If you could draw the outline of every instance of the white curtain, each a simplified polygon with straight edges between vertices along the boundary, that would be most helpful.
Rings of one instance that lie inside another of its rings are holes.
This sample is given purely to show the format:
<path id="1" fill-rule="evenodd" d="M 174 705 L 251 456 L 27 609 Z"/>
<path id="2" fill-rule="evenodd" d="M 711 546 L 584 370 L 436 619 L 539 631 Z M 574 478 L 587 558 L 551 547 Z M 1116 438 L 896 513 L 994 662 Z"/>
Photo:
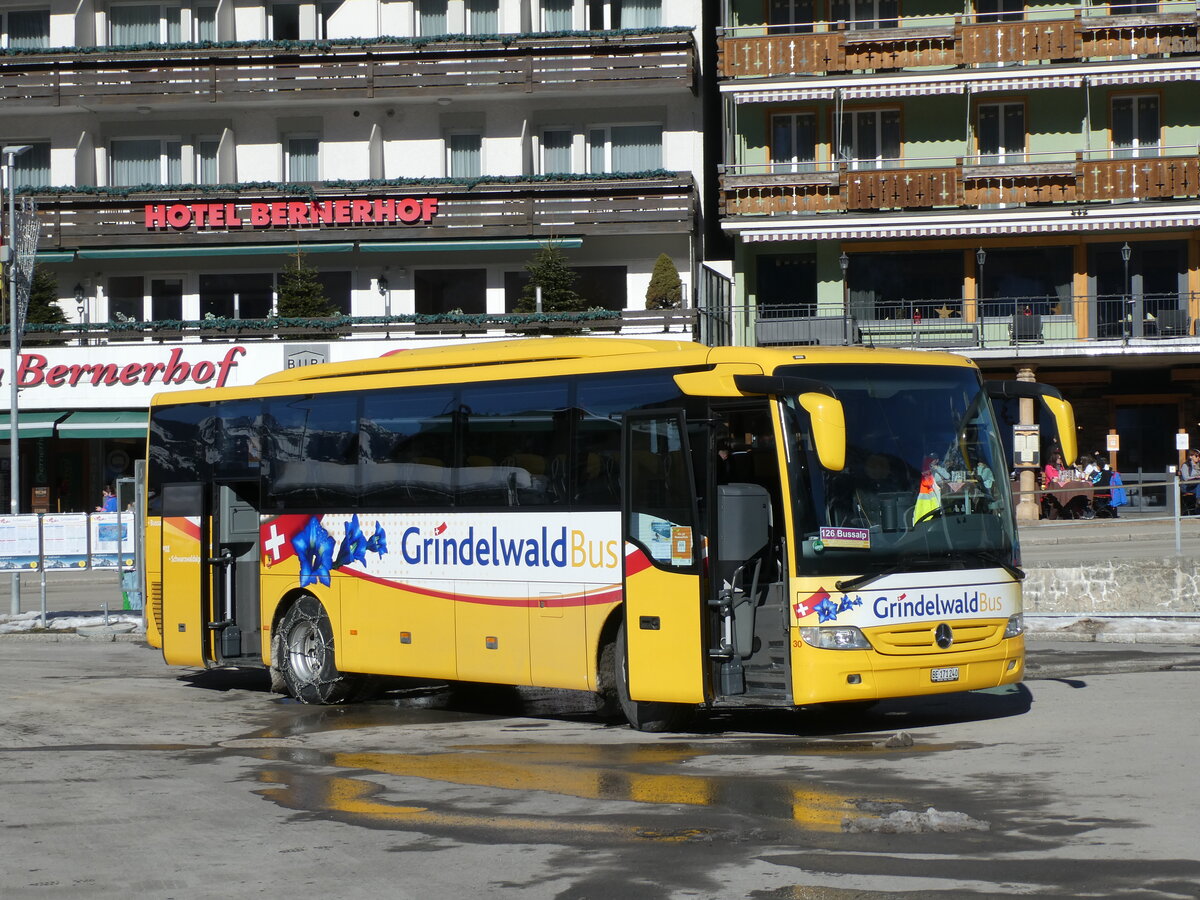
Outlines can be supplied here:
<path id="1" fill-rule="evenodd" d="M 124 139 L 112 141 L 110 148 L 112 185 L 117 186 L 132 186 L 161 183 L 161 142 L 156 139 Z"/>
<path id="2" fill-rule="evenodd" d="M 196 40 L 213 42 L 217 41 L 216 12 L 216 6 L 207 6 L 203 7 L 197 7 L 194 13 Z"/>
<path id="3" fill-rule="evenodd" d="M 310 182 L 319 180 L 318 161 L 319 142 L 317 138 L 306 138 L 291 138 L 287 140 L 286 179 L 291 182 Z"/>
<path id="4" fill-rule="evenodd" d="M 449 138 L 450 176 L 456 178 L 474 178 L 481 176 L 481 136 L 477 134 L 452 134 Z"/>
<path id="5" fill-rule="evenodd" d="M 50 185 L 50 144 L 46 142 L 31 144 L 29 150 L 14 158 L 14 187 L 45 187 Z"/>
<path id="6" fill-rule="evenodd" d="M 496 34 L 499 30 L 499 0 L 469 0 L 469 14 L 468 29 L 471 34 Z"/>
<path id="7" fill-rule="evenodd" d="M 543 132 L 542 139 L 543 174 L 569 174 L 572 170 L 571 158 L 572 152 L 572 132 L 565 130 L 552 130 Z"/>
<path id="8" fill-rule="evenodd" d="M 447 0 L 418 0 L 418 35 L 437 35 L 446 34 L 448 27 L 448 8 Z"/>
<path id="9" fill-rule="evenodd" d="M 658 125 L 637 125 L 635 126 L 613 126 L 612 131 L 612 171 L 617 172 L 641 172 L 662 169 L 662 127 Z"/>
<path id="10" fill-rule="evenodd" d="M 621 5 L 620 28 L 631 29 L 661 26 L 661 0 L 625 0 Z"/>
<path id="11" fill-rule="evenodd" d="M 8 14 L 8 24 L 9 48 L 16 50 L 49 48 L 49 10 L 42 11 L 13 11 Z"/>
<path id="12" fill-rule="evenodd" d="M 218 160 L 219 141 L 210 139 L 198 140 L 196 159 L 196 182 L 202 184 L 217 184 L 219 179 Z"/>
<path id="13" fill-rule="evenodd" d="M 109 9 L 110 25 L 110 42 L 114 45 L 133 45 L 159 42 L 160 8 L 156 5 L 137 5 L 133 6 L 114 6 Z"/>
<path id="14" fill-rule="evenodd" d="M 546 31 L 561 31 L 572 30 L 574 25 L 573 16 L 573 0 L 543 0 L 542 7 L 542 28 Z"/>

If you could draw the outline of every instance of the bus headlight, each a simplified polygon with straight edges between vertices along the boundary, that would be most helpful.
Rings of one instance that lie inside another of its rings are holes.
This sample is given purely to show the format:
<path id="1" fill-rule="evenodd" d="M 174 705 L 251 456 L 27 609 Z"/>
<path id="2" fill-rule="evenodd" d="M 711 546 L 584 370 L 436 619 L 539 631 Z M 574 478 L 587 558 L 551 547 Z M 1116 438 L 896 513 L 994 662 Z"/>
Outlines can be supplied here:
<path id="1" fill-rule="evenodd" d="M 871 645 L 859 628 L 851 626 L 835 626 L 831 627 L 800 627 L 800 635 L 804 642 L 813 647 L 822 649 L 849 650 L 871 649 Z"/>
<path id="2" fill-rule="evenodd" d="M 1023 634 L 1024 631 L 1023 614 L 1015 614 L 1009 618 L 1004 634 L 1004 638 L 1012 638 Z"/>

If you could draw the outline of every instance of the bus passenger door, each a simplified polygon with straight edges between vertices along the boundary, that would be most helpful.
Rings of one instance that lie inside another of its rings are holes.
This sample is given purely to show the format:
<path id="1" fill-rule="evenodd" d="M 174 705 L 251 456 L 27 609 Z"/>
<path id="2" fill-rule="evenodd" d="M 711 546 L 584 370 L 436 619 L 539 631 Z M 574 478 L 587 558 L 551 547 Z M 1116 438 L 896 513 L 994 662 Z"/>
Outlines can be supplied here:
<path id="1" fill-rule="evenodd" d="M 210 557 L 213 600 L 207 628 L 215 633 L 216 660 L 227 663 L 246 656 L 260 657 L 261 651 L 259 589 L 259 483 L 255 480 L 216 484 L 213 551 Z"/>
<path id="2" fill-rule="evenodd" d="M 161 508 L 162 512 L 161 541 L 162 607 L 161 620 L 163 657 L 168 664 L 203 666 L 210 658 L 208 636 L 205 626 L 209 620 L 210 586 L 207 563 L 209 518 L 206 511 L 207 488 L 202 482 L 166 483 L 162 488 Z"/>
<path id="3" fill-rule="evenodd" d="M 704 544 L 699 532 L 692 459 L 682 410 L 628 414 L 624 418 L 625 599 L 624 606 L 629 695 L 634 700 L 701 704 L 705 699 L 705 669 L 702 631 L 701 562 Z"/>

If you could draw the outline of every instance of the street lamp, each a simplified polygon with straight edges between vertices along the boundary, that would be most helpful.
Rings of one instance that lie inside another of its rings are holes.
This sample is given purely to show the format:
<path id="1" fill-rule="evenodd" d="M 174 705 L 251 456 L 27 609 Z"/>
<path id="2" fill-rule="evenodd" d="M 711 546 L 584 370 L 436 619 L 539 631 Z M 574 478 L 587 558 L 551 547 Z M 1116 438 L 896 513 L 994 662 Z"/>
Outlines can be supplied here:
<path id="1" fill-rule="evenodd" d="M 1124 293 L 1122 306 L 1123 320 L 1123 343 L 1127 346 L 1132 326 L 1132 292 L 1130 278 L 1129 265 L 1132 253 L 1130 245 L 1126 241 L 1120 251 L 1124 266 Z"/>
<path id="2" fill-rule="evenodd" d="M 983 281 L 984 269 L 987 253 L 981 246 L 977 251 L 975 255 L 977 266 L 977 277 L 978 283 L 976 291 L 976 296 L 977 300 L 983 300 Z M 979 313 L 982 315 L 982 308 Z"/>
<path id="3" fill-rule="evenodd" d="M 850 332 L 849 291 L 847 273 L 850 260 L 846 252 L 842 251 L 838 261 L 842 272 L 843 288 L 843 325 L 844 345 L 850 345 Z"/>
<path id="4" fill-rule="evenodd" d="M 80 346 L 85 345 L 86 342 L 85 337 L 87 320 L 85 318 L 87 310 L 85 303 L 85 292 L 82 284 L 78 283 L 74 286 L 73 292 L 77 306 L 78 320 L 80 324 Z"/>
<path id="5" fill-rule="evenodd" d="M 4 158 L 3 164 L 5 181 L 8 189 L 8 229 L 3 248 L 3 262 L 7 266 L 10 337 L 9 383 L 10 393 L 9 433 L 10 439 L 10 513 L 18 516 L 20 509 L 20 474 L 18 396 L 17 378 L 19 341 L 16 293 L 16 262 L 13 251 L 13 239 L 15 235 L 14 163 L 15 157 L 31 149 L 31 145 L 10 145 L 0 148 L 0 153 Z M 14 571 L 11 582 L 11 611 L 13 615 L 20 615 L 20 585 L 19 574 Z"/>

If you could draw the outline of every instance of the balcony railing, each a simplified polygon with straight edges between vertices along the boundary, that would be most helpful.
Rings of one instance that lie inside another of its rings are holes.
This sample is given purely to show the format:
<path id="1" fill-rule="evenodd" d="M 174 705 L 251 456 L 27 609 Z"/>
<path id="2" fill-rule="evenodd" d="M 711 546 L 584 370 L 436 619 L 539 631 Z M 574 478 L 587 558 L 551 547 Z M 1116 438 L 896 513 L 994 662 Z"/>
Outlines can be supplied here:
<path id="1" fill-rule="evenodd" d="M 864 304 L 852 299 L 849 313 L 809 305 L 764 304 L 735 311 L 735 319 L 752 332 L 749 338 L 761 346 L 814 344 L 961 350 L 1061 348 L 1086 344 L 1163 350 L 1178 345 L 1193 353 L 1200 341 L 1196 331 L 1196 317 L 1200 309 L 1200 295 L 1176 294 L 1101 295 L 1094 297 L 1052 297 L 956 298 Z"/>
<path id="2" fill-rule="evenodd" d="M 0 100 L 6 109 L 53 106 L 155 106 L 183 101 L 256 103 L 271 99 L 293 102 L 302 91 L 304 98 L 345 100 L 439 96 L 438 91 L 464 91 L 482 94 L 571 90 L 623 92 L 653 86 L 693 87 L 697 57 L 691 32 L 682 30 L 651 34 L 582 32 L 573 36 L 514 35 L 508 38 L 382 39 L 377 42 L 253 42 L 224 46 L 77 49 L 0 56 Z"/>
<path id="3" fill-rule="evenodd" d="M 869 164 L 878 168 L 855 168 L 856 162 L 824 162 L 726 166 L 721 179 L 721 213 L 726 216 L 773 216 L 897 209 L 973 208 L 1158 199 L 1192 199 L 1200 197 L 1200 148 L 1190 146 L 1143 149 L 1138 156 L 1117 156 L 1124 151 L 1079 151 L 1072 153 L 1022 154 L 1018 157 L 974 157 L 885 160 Z"/>
<path id="4" fill-rule="evenodd" d="M 1196 54 L 1200 48 L 1195 0 L 1150 4 L 1104 5 L 1039 9 L 1025 14 L 930 15 L 859 21 L 811 21 L 790 25 L 733 27 L 725 31 L 718 48 L 718 72 L 723 78 L 754 78 L 862 71 L 883 71 L 919 67 L 966 67 L 984 64 L 1112 59 L 1119 57 L 1157 57 Z"/>
<path id="5" fill-rule="evenodd" d="M 693 225 L 697 190 L 690 174 L 658 172 L 624 176 L 508 178 L 474 182 L 443 180 L 371 182 L 339 182 L 304 185 L 238 185 L 129 188 L 106 191 L 32 191 L 42 225 L 39 250 L 107 248 L 224 246 L 234 244 L 276 244 L 294 247 L 297 241 L 388 241 L 519 237 L 555 237 L 570 234 L 687 233 Z M 379 199 L 435 198 L 438 210 L 428 223 L 366 222 L 301 226 L 255 227 L 242 217 L 240 226 L 147 227 L 146 206 L 229 205 L 243 211 L 255 204 L 275 204 L 295 201 L 330 203 Z"/>
<path id="6" fill-rule="evenodd" d="M 595 309 L 580 313 L 480 313 L 414 314 L 383 316 L 338 316 L 320 320 L 210 318 L 196 321 L 137 321 L 72 323 L 64 325 L 30 325 L 22 336 L 22 351 L 32 351 L 41 346 L 81 346 L 141 342 L 174 343 L 207 342 L 247 342 L 325 339 L 330 340 L 429 338 L 462 335 L 499 337 L 534 334 L 652 334 L 675 333 L 679 340 L 694 332 L 699 313 L 697 309 L 639 310 L 616 311 Z M 0 338 L 7 342 L 8 327 L 0 324 Z"/>

